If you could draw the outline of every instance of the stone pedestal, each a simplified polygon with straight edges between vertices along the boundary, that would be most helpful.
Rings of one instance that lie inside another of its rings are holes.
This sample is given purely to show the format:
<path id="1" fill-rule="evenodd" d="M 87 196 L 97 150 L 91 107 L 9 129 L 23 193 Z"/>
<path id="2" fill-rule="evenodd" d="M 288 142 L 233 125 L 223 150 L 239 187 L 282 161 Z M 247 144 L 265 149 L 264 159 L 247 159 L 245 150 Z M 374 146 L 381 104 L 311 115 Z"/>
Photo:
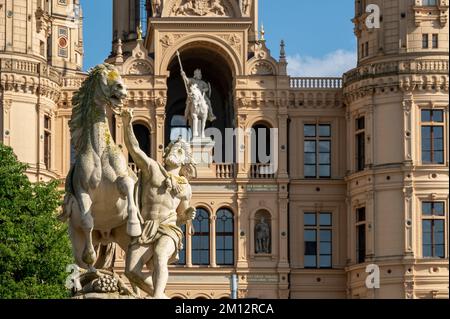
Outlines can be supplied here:
<path id="1" fill-rule="evenodd" d="M 197 164 L 196 164 L 198 176 L 205 178 L 209 177 L 216 178 L 215 172 L 213 168 L 213 150 L 216 143 L 210 138 L 193 138 L 190 143 L 191 145 L 193 158 Z"/>

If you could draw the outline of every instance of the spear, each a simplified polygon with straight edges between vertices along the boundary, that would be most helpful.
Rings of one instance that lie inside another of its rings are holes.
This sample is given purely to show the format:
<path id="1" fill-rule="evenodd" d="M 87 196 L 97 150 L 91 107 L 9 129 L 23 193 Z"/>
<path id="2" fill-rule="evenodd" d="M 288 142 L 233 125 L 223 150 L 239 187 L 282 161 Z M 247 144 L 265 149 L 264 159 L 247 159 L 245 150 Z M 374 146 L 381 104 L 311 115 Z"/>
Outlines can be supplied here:
<path id="1" fill-rule="evenodd" d="M 176 52 L 180 66 L 182 74 L 183 73 L 184 73 L 183 67 L 179 51 L 177 49 L 177 52 Z M 185 80 L 184 76 L 183 78 L 183 81 L 185 85 L 185 88 L 188 95 L 189 93 L 189 91 L 187 83 Z"/>

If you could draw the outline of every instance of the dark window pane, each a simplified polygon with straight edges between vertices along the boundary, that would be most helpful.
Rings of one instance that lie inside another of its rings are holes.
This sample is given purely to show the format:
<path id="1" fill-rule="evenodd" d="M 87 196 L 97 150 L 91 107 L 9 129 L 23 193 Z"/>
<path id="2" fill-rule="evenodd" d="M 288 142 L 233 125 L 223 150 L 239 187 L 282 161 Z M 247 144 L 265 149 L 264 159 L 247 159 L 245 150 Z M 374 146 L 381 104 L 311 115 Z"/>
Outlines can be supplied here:
<path id="1" fill-rule="evenodd" d="M 316 125 L 305 125 L 304 128 L 304 136 L 307 137 L 316 137 Z"/>
<path id="2" fill-rule="evenodd" d="M 223 249 L 225 245 L 225 241 L 223 236 L 217 236 L 216 239 L 216 247 L 219 249 Z"/>
<path id="3" fill-rule="evenodd" d="M 319 168 L 319 176 L 322 177 L 330 177 L 331 175 L 331 169 L 330 165 L 320 165 Z"/>
<path id="4" fill-rule="evenodd" d="M 329 153 L 320 153 L 319 156 L 319 164 L 330 164 L 331 162 L 331 154 Z"/>
<path id="5" fill-rule="evenodd" d="M 331 213 L 320 213 L 320 225 L 323 226 L 331 226 L 332 224 L 332 217 Z"/>
<path id="6" fill-rule="evenodd" d="M 431 137 L 431 127 L 429 126 L 422 126 L 422 138 L 425 139 L 425 138 L 430 139 Z"/>
<path id="7" fill-rule="evenodd" d="M 313 268 L 317 267 L 316 256 L 305 256 L 304 258 L 305 268 Z"/>
<path id="8" fill-rule="evenodd" d="M 434 150 L 437 151 L 442 151 L 444 150 L 444 146 L 443 139 L 441 138 L 435 138 L 434 141 Z"/>
<path id="9" fill-rule="evenodd" d="M 365 127 L 365 118 L 363 117 L 356 119 L 356 129 L 359 130 L 363 130 Z"/>
<path id="10" fill-rule="evenodd" d="M 422 162 L 426 164 L 432 163 L 431 162 L 431 152 L 427 151 L 423 151 L 422 154 Z"/>
<path id="11" fill-rule="evenodd" d="M 234 264 L 233 251 L 226 251 L 225 254 L 225 260 L 224 264 L 228 265 L 232 265 Z"/>
<path id="12" fill-rule="evenodd" d="M 431 151 L 431 148 L 432 142 L 430 138 L 423 138 L 422 141 L 422 151 Z"/>
<path id="13" fill-rule="evenodd" d="M 432 215 L 432 209 L 433 203 L 429 202 L 423 202 L 422 205 L 422 214 L 425 215 Z"/>
<path id="14" fill-rule="evenodd" d="M 424 122 L 431 122 L 431 111 L 429 110 L 422 110 L 421 115 L 422 113 L 422 117 L 421 121 Z"/>
<path id="15" fill-rule="evenodd" d="M 305 230 L 304 237 L 305 242 L 316 242 L 316 231 L 314 230 Z"/>
<path id="16" fill-rule="evenodd" d="M 434 154 L 434 163 L 439 164 L 444 164 L 444 155 L 442 151 L 436 151 Z"/>
<path id="17" fill-rule="evenodd" d="M 331 151 L 331 142 L 329 141 L 320 141 L 319 144 L 319 152 L 322 153 L 330 153 Z"/>
<path id="18" fill-rule="evenodd" d="M 315 165 L 316 163 L 316 153 L 305 153 L 304 156 L 304 163 L 308 165 L 309 164 Z"/>
<path id="19" fill-rule="evenodd" d="M 362 207 L 357 209 L 357 222 L 361 222 L 366 220 L 365 213 L 365 207 Z"/>
<path id="20" fill-rule="evenodd" d="M 441 110 L 437 111 L 433 111 L 433 121 L 436 122 L 442 122 L 440 123 L 444 122 L 443 117 L 443 111 Z"/>
<path id="21" fill-rule="evenodd" d="M 433 215 L 442 216 L 444 216 L 445 213 L 444 208 L 445 206 L 443 202 L 438 202 L 434 203 L 434 211 Z"/>
<path id="22" fill-rule="evenodd" d="M 332 251 L 332 247 L 331 243 L 325 242 L 327 243 L 320 243 L 320 254 L 326 254 L 324 255 L 330 254 L 330 256 Z"/>
<path id="23" fill-rule="evenodd" d="M 224 259 L 224 255 L 222 253 L 218 253 L 216 257 L 217 264 L 219 265 L 223 265 L 225 260 Z"/>
<path id="24" fill-rule="evenodd" d="M 304 151 L 310 153 L 315 153 L 316 151 L 316 142 L 314 141 L 305 141 L 304 147 Z"/>
<path id="25" fill-rule="evenodd" d="M 320 268 L 331 268 L 332 264 L 332 257 L 327 255 L 328 256 L 322 256 L 321 254 L 320 259 Z"/>
<path id="26" fill-rule="evenodd" d="M 319 128 L 319 136 L 322 137 L 330 137 L 331 135 L 331 129 L 330 125 L 320 125 Z"/>
<path id="27" fill-rule="evenodd" d="M 425 245 L 424 243 L 423 248 L 423 257 L 432 257 L 432 246 L 430 245 Z"/>
<path id="28" fill-rule="evenodd" d="M 305 177 L 316 177 L 316 166 L 314 165 L 305 165 L 304 167 L 304 171 Z"/>
<path id="29" fill-rule="evenodd" d="M 317 243 L 315 242 L 305 242 L 305 255 L 316 255 L 317 251 Z"/>
<path id="30" fill-rule="evenodd" d="M 225 238 L 225 249 L 230 250 L 234 249 L 233 248 L 233 237 L 228 236 L 228 237 Z"/>
<path id="31" fill-rule="evenodd" d="M 332 235 L 332 231 L 330 230 L 321 230 L 320 233 L 320 241 L 323 242 L 331 242 Z"/>
<path id="32" fill-rule="evenodd" d="M 315 226 L 316 224 L 316 214 L 314 213 L 305 213 L 304 216 L 304 225 L 307 226 Z"/>
<path id="33" fill-rule="evenodd" d="M 438 138 L 443 138 L 443 127 L 441 126 L 434 126 L 433 129 L 433 136 L 435 139 Z"/>
<path id="34" fill-rule="evenodd" d="M 444 258 L 445 258 L 444 245 L 436 245 L 435 250 L 435 257 Z"/>

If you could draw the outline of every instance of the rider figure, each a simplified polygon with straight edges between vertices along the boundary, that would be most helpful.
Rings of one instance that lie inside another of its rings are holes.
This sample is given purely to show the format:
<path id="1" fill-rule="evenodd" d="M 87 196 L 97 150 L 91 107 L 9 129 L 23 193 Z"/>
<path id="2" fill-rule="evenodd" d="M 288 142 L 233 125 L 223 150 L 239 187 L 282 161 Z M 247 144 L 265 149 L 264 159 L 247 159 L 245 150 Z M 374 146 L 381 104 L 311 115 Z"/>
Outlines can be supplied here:
<path id="1" fill-rule="evenodd" d="M 210 98 L 211 96 L 211 88 L 210 84 L 202 80 L 202 73 L 200 69 L 195 69 L 193 78 L 189 78 L 187 77 L 185 72 L 181 70 L 181 74 L 186 85 L 190 93 L 192 84 L 196 84 L 197 86 L 203 94 L 203 97 L 208 106 L 208 121 L 212 122 L 216 120 L 216 117 L 213 112 Z"/>

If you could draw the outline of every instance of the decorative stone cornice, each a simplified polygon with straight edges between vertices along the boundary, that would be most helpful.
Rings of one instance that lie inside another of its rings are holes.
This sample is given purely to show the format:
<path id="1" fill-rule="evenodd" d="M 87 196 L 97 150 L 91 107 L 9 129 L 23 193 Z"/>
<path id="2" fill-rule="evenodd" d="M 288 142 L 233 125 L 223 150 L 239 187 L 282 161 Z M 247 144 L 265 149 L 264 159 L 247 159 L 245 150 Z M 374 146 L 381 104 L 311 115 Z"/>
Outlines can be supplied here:
<path id="1" fill-rule="evenodd" d="M 415 59 L 413 60 L 394 61 L 375 63 L 361 66 L 350 71 L 344 74 L 344 87 L 354 82 L 370 78 L 382 77 L 390 75 L 411 74 L 448 74 L 449 70 L 449 60 L 435 59 L 419 60 Z"/>
<path id="2" fill-rule="evenodd" d="M 414 15 L 414 20 L 416 28 L 422 26 L 422 22 L 433 21 L 438 20 L 442 28 L 446 26 L 448 21 L 448 11 L 449 7 L 448 0 L 438 0 L 437 5 L 427 6 L 423 6 L 421 0 L 416 0 L 415 6 L 413 7 Z"/>
<path id="3" fill-rule="evenodd" d="M 6 91 L 17 92 L 43 96 L 57 102 L 60 96 L 60 92 L 62 81 L 61 75 L 54 69 L 45 64 L 37 62 L 15 59 L 10 59 L 0 58 L 1 87 Z"/>

